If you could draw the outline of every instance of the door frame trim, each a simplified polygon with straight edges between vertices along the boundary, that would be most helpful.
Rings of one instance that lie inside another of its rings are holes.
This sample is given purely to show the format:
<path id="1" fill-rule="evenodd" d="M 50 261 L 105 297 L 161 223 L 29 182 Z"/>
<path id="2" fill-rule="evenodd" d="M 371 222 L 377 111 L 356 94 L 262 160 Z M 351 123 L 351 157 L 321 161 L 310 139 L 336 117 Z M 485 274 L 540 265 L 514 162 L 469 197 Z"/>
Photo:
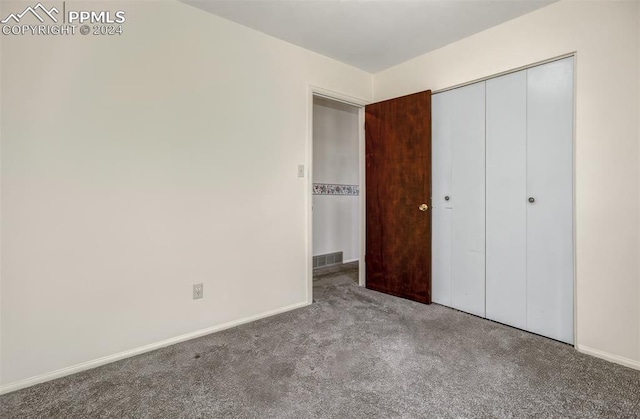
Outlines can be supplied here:
<path id="1" fill-rule="evenodd" d="M 366 183 L 365 174 L 365 142 L 364 119 L 364 108 L 370 101 L 327 89 L 322 87 L 310 84 L 308 88 L 306 158 L 306 184 L 305 188 L 306 226 L 306 302 L 311 304 L 313 300 L 313 214 L 312 210 L 313 198 L 313 100 L 315 96 L 347 104 L 359 108 L 358 124 L 360 128 L 359 133 L 359 177 L 360 187 L 359 203 L 360 225 L 359 238 L 360 246 L 359 269 L 359 285 L 364 286 L 366 281 L 365 270 L 366 231 L 365 190 Z"/>

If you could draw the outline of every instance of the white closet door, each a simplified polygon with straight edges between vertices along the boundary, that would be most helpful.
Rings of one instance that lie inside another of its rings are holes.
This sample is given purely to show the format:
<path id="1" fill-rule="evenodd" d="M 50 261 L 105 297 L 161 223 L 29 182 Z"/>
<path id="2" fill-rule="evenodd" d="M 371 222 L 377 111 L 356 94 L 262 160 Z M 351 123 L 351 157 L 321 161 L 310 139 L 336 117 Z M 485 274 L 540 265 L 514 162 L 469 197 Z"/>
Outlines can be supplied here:
<path id="1" fill-rule="evenodd" d="M 432 101 L 432 150 L 433 154 L 432 165 L 433 184 L 432 207 L 432 301 L 484 317 L 485 313 L 484 249 L 485 239 L 484 221 L 485 213 L 484 190 L 485 168 L 484 163 L 485 97 L 485 82 L 433 95 Z"/>
<path id="2" fill-rule="evenodd" d="M 450 195 L 451 215 L 451 266 L 452 296 L 451 307 L 480 316 L 485 317 L 485 83 L 481 82 L 447 92 L 450 96 L 451 114 L 451 191 Z"/>
<path id="3" fill-rule="evenodd" d="M 573 183 L 573 58 L 568 58 L 527 70 L 527 198 L 535 201 L 527 204 L 527 330 L 573 344 L 573 225 L 572 221 Z"/>
<path id="4" fill-rule="evenodd" d="M 452 109 L 450 105 L 451 95 L 446 93 L 432 95 L 432 198 L 431 202 L 432 212 L 432 302 L 450 306 L 452 299 L 451 266 L 451 206 L 445 197 L 451 195 L 451 119 Z"/>
<path id="5" fill-rule="evenodd" d="M 486 84 L 486 203 L 486 317 L 493 320 L 523 329 L 527 327 L 526 309 L 527 295 L 526 279 L 527 263 L 526 231 L 527 221 L 526 171 L 527 157 L 526 149 L 527 117 L 527 85 L 526 70 L 488 80 Z"/>

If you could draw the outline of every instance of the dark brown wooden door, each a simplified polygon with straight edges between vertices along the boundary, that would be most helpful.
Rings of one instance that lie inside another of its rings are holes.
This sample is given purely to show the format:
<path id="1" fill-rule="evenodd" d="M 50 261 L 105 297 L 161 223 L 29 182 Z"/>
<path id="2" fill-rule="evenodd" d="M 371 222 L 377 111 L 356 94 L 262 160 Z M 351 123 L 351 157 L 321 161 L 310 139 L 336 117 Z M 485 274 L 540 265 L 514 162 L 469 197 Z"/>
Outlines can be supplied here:
<path id="1" fill-rule="evenodd" d="M 369 105 L 365 107 L 366 158 L 366 288 L 425 303 L 431 303 L 431 131 L 431 90 Z"/>

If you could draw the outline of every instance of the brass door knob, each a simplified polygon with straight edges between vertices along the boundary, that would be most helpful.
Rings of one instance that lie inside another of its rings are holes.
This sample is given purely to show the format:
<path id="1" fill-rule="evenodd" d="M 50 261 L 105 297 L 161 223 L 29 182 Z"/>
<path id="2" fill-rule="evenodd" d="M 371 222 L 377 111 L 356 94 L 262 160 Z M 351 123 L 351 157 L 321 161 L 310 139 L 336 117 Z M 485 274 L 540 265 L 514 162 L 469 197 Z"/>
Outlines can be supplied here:
<path id="1" fill-rule="evenodd" d="M 424 211 L 423 212 L 428 210 L 428 205 L 424 203 L 420 205 L 419 208 L 420 211 Z"/>

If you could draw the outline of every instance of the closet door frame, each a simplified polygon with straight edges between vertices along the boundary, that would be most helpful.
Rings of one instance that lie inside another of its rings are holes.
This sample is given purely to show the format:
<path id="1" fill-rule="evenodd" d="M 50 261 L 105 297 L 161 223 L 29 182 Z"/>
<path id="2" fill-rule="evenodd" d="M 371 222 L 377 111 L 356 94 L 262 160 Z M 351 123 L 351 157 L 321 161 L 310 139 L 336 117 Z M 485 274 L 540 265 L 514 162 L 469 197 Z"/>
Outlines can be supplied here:
<path id="1" fill-rule="evenodd" d="M 578 326 L 578 321 L 577 312 L 578 304 L 576 296 L 578 291 L 577 275 L 576 236 L 576 132 L 576 127 L 577 79 L 578 57 L 577 51 L 571 52 L 536 62 L 527 64 L 522 66 L 463 83 L 440 89 L 433 90 L 432 94 L 434 95 L 455 89 L 506 75 L 568 58 L 573 57 L 573 95 L 574 99 L 573 103 L 572 140 L 572 157 L 573 161 L 572 174 L 572 240 L 573 288 L 573 342 L 572 346 L 577 347 L 578 338 L 577 334 Z"/>

